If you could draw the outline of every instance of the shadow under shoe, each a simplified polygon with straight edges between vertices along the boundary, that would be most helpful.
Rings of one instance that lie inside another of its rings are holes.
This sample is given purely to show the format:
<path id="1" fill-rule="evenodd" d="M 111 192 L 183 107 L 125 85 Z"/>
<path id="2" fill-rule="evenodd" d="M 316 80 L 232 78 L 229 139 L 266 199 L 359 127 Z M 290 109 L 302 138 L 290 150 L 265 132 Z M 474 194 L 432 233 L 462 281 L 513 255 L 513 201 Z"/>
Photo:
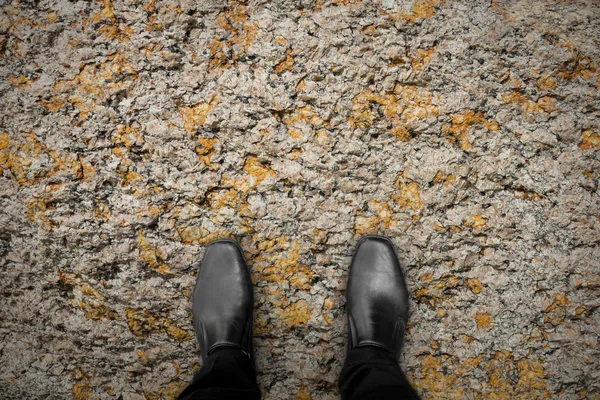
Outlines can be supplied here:
<path id="1" fill-rule="evenodd" d="M 202 358 L 206 359 L 215 349 L 224 347 L 237 348 L 241 350 L 253 360 L 252 337 L 253 302 L 253 287 L 249 271 L 241 249 L 236 241 L 222 239 L 213 242 L 207 247 L 200 267 L 193 295 L 192 308 L 196 335 L 200 345 Z"/>

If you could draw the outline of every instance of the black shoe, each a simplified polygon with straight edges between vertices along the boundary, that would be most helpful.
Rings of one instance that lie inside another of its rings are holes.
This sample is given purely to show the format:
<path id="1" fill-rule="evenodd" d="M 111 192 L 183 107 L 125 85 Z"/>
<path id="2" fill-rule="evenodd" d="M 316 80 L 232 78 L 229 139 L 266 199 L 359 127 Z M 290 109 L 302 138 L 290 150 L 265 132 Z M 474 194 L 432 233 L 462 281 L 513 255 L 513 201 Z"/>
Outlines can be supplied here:
<path id="1" fill-rule="evenodd" d="M 199 342 L 203 358 L 207 357 L 216 349 L 222 347 L 239 348 L 253 360 L 252 341 L 253 297 L 253 287 L 249 271 L 240 246 L 235 241 L 222 239 L 213 242 L 207 247 L 200 267 L 194 291 L 192 308 L 196 335 Z"/>
<path id="2" fill-rule="evenodd" d="M 400 265 L 391 242 L 386 238 L 378 236 L 366 236 L 360 240 L 351 265 L 346 295 L 349 331 L 348 345 L 349 349 L 368 346 L 375 346 L 386 350 L 399 357 L 408 318 L 408 292 Z"/>

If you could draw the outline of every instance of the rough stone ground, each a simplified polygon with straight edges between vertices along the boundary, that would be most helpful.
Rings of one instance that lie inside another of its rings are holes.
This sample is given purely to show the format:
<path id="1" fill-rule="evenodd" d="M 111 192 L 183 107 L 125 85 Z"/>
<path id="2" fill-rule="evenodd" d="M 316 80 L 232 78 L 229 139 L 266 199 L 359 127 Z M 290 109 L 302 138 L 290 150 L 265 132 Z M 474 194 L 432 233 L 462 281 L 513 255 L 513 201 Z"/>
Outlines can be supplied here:
<path id="1" fill-rule="evenodd" d="M 199 367 L 189 302 L 196 266 L 208 242 L 222 236 L 240 240 L 256 280 L 256 342 L 259 380 L 265 399 L 336 399 L 336 379 L 345 353 L 344 289 L 350 257 L 361 234 L 378 233 L 392 237 L 409 279 L 412 308 L 403 366 L 423 398 L 600 399 L 600 197 L 600 3 L 593 1 L 310 0 L 231 2 L 175 0 L 2 1 L 0 12 L 0 390 L 4 399 L 173 399 Z"/>

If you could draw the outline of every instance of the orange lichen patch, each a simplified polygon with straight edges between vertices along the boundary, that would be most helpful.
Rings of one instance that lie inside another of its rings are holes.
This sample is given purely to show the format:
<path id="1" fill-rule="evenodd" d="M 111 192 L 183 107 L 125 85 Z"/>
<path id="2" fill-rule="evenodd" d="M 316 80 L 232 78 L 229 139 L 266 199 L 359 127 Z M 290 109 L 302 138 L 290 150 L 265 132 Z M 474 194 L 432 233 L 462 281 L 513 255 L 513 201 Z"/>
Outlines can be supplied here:
<path id="1" fill-rule="evenodd" d="M 202 160 L 205 165 L 210 165 L 210 157 L 217 141 L 217 139 L 211 138 L 206 138 L 198 137 L 197 140 L 198 146 L 194 149 L 199 156 L 200 160 Z"/>
<path id="2" fill-rule="evenodd" d="M 569 304 L 569 301 L 565 295 L 556 292 L 553 296 L 553 302 L 547 307 L 543 311 L 544 317 L 544 321 L 553 325 L 557 325 L 564 321 L 566 314 L 566 308 Z"/>
<path id="3" fill-rule="evenodd" d="M 144 236 L 141 230 L 137 230 L 137 237 L 136 235 L 138 246 L 139 256 L 143 261 L 147 263 L 150 268 L 154 271 L 162 274 L 167 273 L 169 269 L 168 265 L 164 261 L 166 255 L 159 249 L 151 245 Z M 161 210 L 157 207 L 154 212 L 158 215 Z"/>
<path id="4" fill-rule="evenodd" d="M 143 6 L 143 7 L 147 12 L 152 13 L 155 11 L 156 7 L 155 8 L 156 0 L 150 0 L 146 2 L 145 2 Z"/>
<path id="5" fill-rule="evenodd" d="M 85 400 L 90 399 L 91 393 L 91 389 L 90 382 L 89 378 L 85 377 L 81 370 L 77 370 L 74 375 L 76 382 L 72 385 L 71 392 L 74 400 Z"/>
<path id="6" fill-rule="evenodd" d="M 251 179 L 251 186 L 257 186 L 266 179 L 275 175 L 275 171 L 274 171 L 267 166 L 263 164 L 255 157 L 248 157 L 245 161 L 244 166 L 244 170 L 248 175 Z"/>
<path id="7" fill-rule="evenodd" d="M 216 96 L 212 96 L 208 102 L 200 102 L 190 107 L 187 106 L 179 107 L 179 111 L 181 115 L 183 122 L 183 127 L 185 131 L 191 132 L 195 130 L 203 125 L 209 112 L 215 107 L 218 102 Z"/>
<path id="8" fill-rule="evenodd" d="M 427 282 L 432 280 L 433 278 L 433 274 L 428 272 L 429 273 L 425 273 L 420 276 L 419 279 L 422 282 Z"/>
<path id="9" fill-rule="evenodd" d="M 493 354 L 492 358 L 483 366 L 483 368 L 488 377 L 487 383 L 490 390 L 488 395 L 492 398 L 507 399 L 512 398 L 513 388 L 512 383 L 508 377 L 507 371 L 514 369 L 513 358 L 511 351 L 502 350 Z"/>
<path id="10" fill-rule="evenodd" d="M 398 125 L 391 128 L 391 133 L 399 140 L 405 142 L 409 141 L 412 137 L 412 135 L 408 129 L 404 126 L 400 125 Z"/>
<path id="11" fill-rule="evenodd" d="M 181 392 L 182 392 L 185 387 L 189 385 L 189 382 L 181 380 L 177 378 L 177 379 L 171 381 L 157 390 L 156 394 L 157 396 L 157 400 L 162 399 L 176 399 Z"/>
<path id="12" fill-rule="evenodd" d="M 149 310 L 136 311 L 130 308 L 125 308 L 125 314 L 130 331 L 137 337 L 144 337 L 154 333 L 164 333 L 181 343 L 190 339 L 191 335 L 186 331 L 179 328 L 171 320 L 164 316 L 154 315 Z"/>
<path id="13" fill-rule="evenodd" d="M 6 78 L 10 85 L 14 87 L 20 88 L 24 88 L 28 86 L 33 82 L 34 82 L 40 78 L 28 78 L 21 74 L 20 76 L 8 75 Z"/>
<path id="14" fill-rule="evenodd" d="M 542 365 L 538 360 L 530 359 L 515 360 L 513 355 L 510 351 L 502 350 L 493 354 L 490 360 L 482 366 L 488 378 L 486 392 L 484 397 L 498 399 L 527 398 L 549 398 L 549 392 L 546 388 L 546 384 L 544 380 L 546 374 Z M 515 384 L 514 376 L 518 379 Z"/>
<path id="15" fill-rule="evenodd" d="M 422 70 L 436 50 L 436 48 L 434 47 L 429 49 L 417 49 L 414 51 L 414 55 L 411 59 L 411 66 L 414 71 L 418 71 Z"/>
<path id="16" fill-rule="evenodd" d="M 55 83 L 53 87 L 55 92 L 64 93 L 71 93 L 67 100 L 78 108 L 80 119 L 86 119 L 88 113 L 92 111 L 112 94 L 120 90 L 129 81 L 137 79 L 137 74 L 132 65 L 128 63 L 124 56 L 117 52 L 107 56 L 107 61 L 97 64 L 88 64 L 84 65 L 79 74 L 72 80 L 60 80 Z"/>
<path id="17" fill-rule="evenodd" d="M 121 23 L 117 25 L 104 25 L 97 30 L 98 33 L 107 38 L 111 39 L 115 39 L 121 42 L 126 42 L 130 41 L 130 37 L 132 36 L 133 32 L 132 28 L 125 24 Z"/>
<path id="18" fill-rule="evenodd" d="M 410 133 L 404 125 L 410 121 L 438 115 L 438 107 L 432 104 L 433 94 L 415 86 L 401 86 L 397 85 L 392 93 L 375 93 L 369 89 L 354 96 L 351 108 L 351 115 L 347 120 L 353 128 L 366 129 L 378 122 L 385 122 L 391 126 L 391 132 L 401 140 L 406 141 L 411 139 Z"/>
<path id="19" fill-rule="evenodd" d="M 201 226 L 189 226 L 185 227 L 176 227 L 178 233 L 180 237 L 181 242 L 185 244 L 194 244 L 199 245 L 206 244 L 217 239 L 229 237 L 230 233 L 225 229 L 221 229 L 212 232 Z"/>
<path id="20" fill-rule="evenodd" d="M 250 255 L 249 261 L 252 266 L 252 277 L 254 282 L 259 282 L 258 288 L 269 310 L 275 310 L 275 316 L 259 314 L 255 326 L 259 333 L 285 332 L 294 327 L 304 326 L 311 319 L 312 306 L 302 299 L 295 298 L 296 293 L 310 290 L 314 274 L 308 266 L 301 261 L 302 254 L 310 251 L 312 244 L 291 239 L 286 236 L 272 238 L 260 236 L 256 234 L 249 238 L 244 247 L 249 246 L 256 250 L 256 255 Z M 328 314 L 327 305 L 333 305 L 331 300 L 325 301 L 320 311 L 326 322 Z"/>
<path id="21" fill-rule="evenodd" d="M 490 314 L 486 312 L 484 313 L 480 312 L 476 312 L 474 316 L 477 326 L 480 329 L 487 329 L 491 328 L 492 325 L 491 318 Z"/>
<path id="22" fill-rule="evenodd" d="M 112 152 L 120 161 L 116 169 L 116 171 L 122 179 L 119 183 L 121 187 L 128 187 L 134 195 L 139 197 L 148 192 L 150 188 L 143 184 L 145 179 L 136 171 L 136 167 L 129 157 L 127 148 L 119 146 L 117 147 L 113 147 Z"/>
<path id="23" fill-rule="evenodd" d="M 466 227 L 471 228 L 475 231 L 478 231 L 483 229 L 487 227 L 487 219 L 484 218 L 479 215 L 475 214 L 471 214 L 463 220 L 463 225 Z"/>
<path id="24" fill-rule="evenodd" d="M 417 19 L 421 18 L 425 19 L 434 17 L 436 15 L 435 8 L 441 6 L 446 2 L 443 0 L 413 0 L 411 7 L 409 12 L 401 10 L 394 14 L 390 14 L 390 17 L 395 20 L 406 21 L 404 22 L 413 23 Z"/>
<path id="25" fill-rule="evenodd" d="M 420 358 L 420 369 L 417 377 L 413 380 L 415 387 L 420 388 L 432 398 L 453 398 L 457 399 L 465 397 L 464 389 L 460 388 L 456 383 L 460 380 L 461 376 L 457 373 L 447 373 L 453 370 L 454 360 L 451 356 L 444 354 L 440 356 L 436 356 L 429 354 Z"/>
<path id="26" fill-rule="evenodd" d="M 516 103 L 520 104 L 526 111 L 539 113 L 544 112 L 548 113 L 556 109 L 555 104 L 555 99 L 551 97 L 547 96 L 540 97 L 537 101 L 534 102 L 530 100 L 525 96 L 516 90 L 504 93 L 501 97 L 501 100 L 507 103 Z"/>
<path id="27" fill-rule="evenodd" d="M 560 65 L 555 75 L 566 80 L 571 80 L 575 78 L 581 78 L 597 86 L 600 84 L 600 78 L 598 74 L 598 66 L 588 57 L 578 52 L 578 53 L 561 65 Z"/>
<path id="28" fill-rule="evenodd" d="M 313 398 L 309 390 L 306 386 L 302 385 L 301 386 L 295 397 L 296 400 L 312 400 Z M 333 0 L 336 1 L 340 1 L 338 0 Z"/>
<path id="29" fill-rule="evenodd" d="M 450 115 L 451 123 L 446 123 L 441 126 L 441 134 L 451 143 L 458 144 L 462 150 L 468 150 L 472 147 L 468 137 L 468 131 L 471 126 L 476 125 L 481 125 L 489 131 L 496 131 L 500 129 L 498 123 L 493 120 L 486 120 L 480 112 L 474 112 L 471 110 L 466 110 L 458 113 Z"/>
<path id="30" fill-rule="evenodd" d="M 269 240 L 263 240 L 257 243 L 258 249 L 266 255 L 257 255 L 254 259 L 255 268 L 254 273 L 257 280 L 264 280 L 268 282 L 281 283 L 285 283 L 289 284 L 290 288 L 300 290 L 309 290 L 311 281 L 314 274 L 309 267 L 299 262 L 301 246 L 299 240 L 290 240 L 286 235 L 278 238 Z"/>
<path id="31" fill-rule="evenodd" d="M 293 65 L 294 59 L 291 54 L 293 53 L 292 49 L 288 49 L 287 51 L 286 49 L 286 58 L 275 66 L 274 69 L 278 74 L 283 72 L 287 70 L 292 71 L 293 69 Z"/>
<path id="32" fill-rule="evenodd" d="M 227 40 L 221 41 L 218 36 L 214 35 L 207 46 L 211 54 L 209 65 L 213 68 L 220 68 L 230 64 L 234 64 L 248 49 L 253 42 L 258 31 L 258 27 L 256 21 L 248 22 L 248 13 L 246 5 L 238 3 L 227 7 L 217 16 L 216 21 L 219 27 L 230 33 Z M 231 51 L 226 50 L 231 49 Z"/>
<path id="33" fill-rule="evenodd" d="M 570 303 L 567 297 L 563 294 L 559 293 L 556 293 L 552 296 L 554 297 L 554 301 L 556 304 L 556 305 L 564 307 L 568 305 Z"/>
<path id="34" fill-rule="evenodd" d="M 139 359 L 144 362 L 148 361 L 148 357 L 146 353 L 142 350 L 136 350 L 135 352 Z"/>
<path id="35" fill-rule="evenodd" d="M 107 19 L 114 24 L 115 20 L 115 16 L 111 0 L 99 0 L 103 5 L 102 9 L 83 21 L 83 28 L 90 24 L 98 22 L 104 19 Z"/>
<path id="36" fill-rule="evenodd" d="M 511 352 L 506 350 L 501 350 L 490 355 L 482 354 L 467 358 L 461 361 L 447 354 L 435 355 L 429 354 L 420 358 L 421 368 L 413 379 L 416 387 L 427 393 L 429 397 L 434 399 L 449 398 L 464 398 L 468 397 L 492 399 L 535 398 L 548 398 L 549 394 L 544 379 L 546 374 L 540 361 L 533 359 L 516 360 Z M 473 370 L 480 370 L 487 378 L 487 384 L 483 386 L 481 392 L 465 391 L 460 386 L 470 387 L 468 373 Z M 435 351 L 435 345 L 431 347 Z"/>
<path id="37" fill-rule="evenodd" d="M 527 102 L 528 98 L 522 94 L 517 90 L 511 90 L 513 91 L 503 93 L 501 96 L 501 100 L 506 103 L 523 103 Z"/>
<path id="38" fill-rule="evenodd" d="M 281 318 L 288 328 L 298 325 L 304 324 L 310 320 L 311 313 L 311 309 L 307 305 L 306 301 L 302 299 L 292 303 L 277 310 L 280 318 Z"/>
<path id="39" fill-rule="evenodd" d="M 538 89 L 542 90 L 546 90 L 555 89 L 556 87 L 556 80 L 549 74 L 545 73 L 539 78 L 536 81 Z"/>
<path id="40" fill-rule="evenodd" d="M 452 174 L 446 174 L 440 170 L 439 169 L 433 179 L 433 183 L 443 184 L 443 186 L 448 186 L 451 184 L 456 180 L 456 176 Z"/>
<path id="41" fill-rule="evenodd" d="M 306 81 L 303 79 L 302 79 L 296 84 L 295 91 L 297 91 L 298 92 L 303 90 L 306 86 Z"/>
<path id="42" fill-rule="evenodd" d="M 106 305 L 104 297 L 89 285 L 88 283 L 84 282 L 74 274 L 66 273 L 60 269 L 58 282 L 61 287 L 71 287 L 74 296 L 72 300 L 70 300 L 71 305 L 85 312 L 86 317 L 93 320 L 101 320 L 105 318 L 109 320 L 115 319 L 119 316 L 115 311 L 111 309 Z"/>
<path id="43" fill-rule="evenodd" d="M 431 307 L 435 307 L 451 297 L 451 290 L 461 285 L 460 280 L 455 275 L 445 274 L 439 278 L 431 281 L 423 287 L 415 291 L 415 295 L 417 302 L 421 303 L 422 302 L 426 303 Z"/>
<path id="44" fill-rule="evenodd" d="M 416 212 L 422 208 L 418 184 L 406 177 L 406 173 L 402 170 L 397 176 L 395 185 L 398 190 L 398 192 L 392 194 L 391 199 L 398 204 L 401 209 L 405 209 L 409 208 Z"/>
<path id="45" fill-rule="evenodd" d="M 48 150 L 44 144 L 38 140 L 33 132 L 21 132 L 14 134 L 0 133 L 0 167 L 9 170 L 19 185 L 29 185 L 37 183 L 43 178 L 52 176 L 59 173 L 69 174 L 72 179 L 82 179 L 88 177 L 84 175 L 94 172 L 92 166 L 82 160 L 82 156 L 70 153 L 60 156 L 54 151 Z"/>
<path id="46" fill-rule="evenodd" d="M 543 112 L 550 113 L 556 109 L 555 104 L 555 99 L 548 96 L 544 96 L 540 98 L 535 102 L 529 101 L 523 104 L 523 106 L 527 111 L 532 112 Z"/>
<path id="47" fill-rule="evenodd" d="M 524 359 L 516 362 L 519 379 L 516 386 L 516 391 L 520 393 L 527 393 L 531 394 L 536 393 L 535 391 L 541 391 L 547 395 L 546 386 L 544 379 L 546 375 L 545 371 L 541 363 L 537 360 L 530 360 Z"/>
<path id="48" fill-rule="evenodd" d="M 591 129 L 587 129 L 582 132 L 582 140 L 579 145 L 580 149 L 587 150 L 600 148 L 600 134 L 599 134 Z"/>
<path id="49" fill-rule="evenodd" d="M 10 170 L 17 182 L 21 185 L 26 185 L 35 183 L 38 179 L 47 175 L 54 166 L 46 146 L 38 140 L 33 132 L 20 132 L 15 134 L 3 133 L 0 133 L 0 167 Z M 48 165 L 42 168 L 41 165 Z"/>
<path id="50" fill-rule="evenodd" d="M 471 279 L 467 279 L 465 282 L 466 286 L 470 289 L 472 293 L 477 294 L 479 294 L 482 290 L 482 285 L 478 278 L 473 278 Z"/>
<path id="51" fill-rule="evenodd" d="M 52 231 L 53 227 L 56 223 L 50 220 L 46 213 L 47 207 L 46 201 L 40 198 L 33 198 L 25 200 L 26 208 L 26 215 L 29 220 L 38 224 L 46 231 Z"/>
<path id="52" fill-rule="evenodd" d="M 446 231 L 446 228 L 437 222 L 433 222 L 433 224 L 432 224 L 435 231 L 439 233 L 442 233 Z"/>
<path id="53" fill-rule="evenodd" d="M 293 136 L 295 131 L 299 135 L 301 134 L 295 130 L 294 130 L 289 127 L 294 127 L 299 129 L 307 125 L 315 130 L 330 127 L 330 123 L 322 119 L 318 113 L 311 106 L 304 106 L 302 107 L 294 108 L 293 110 L 282 112 L 275 115 L 276 119 L 288 126 L 288 132 Z"/>
<path id="54" fill-rule="evenodd" d="M 357 216 L 354 222 L 354 229 L 356 233 L 360 235 L 372 233 L 376 233 L 387 228 L 389 228 L 398 222 L 393 217 L 393 212 L 388 202 L 375 200 L 370 200 L 368 204 L 369 206 L 369 214 L 375 214 L 368 217 L 361 215 Z M 362 209 L 358 211 L 362 213 Z"/>
<path id="55" fill-rule="evenodd" d="M 55 96 L 51 96 L 49 100 L 38 100 L 36 103 L 49 111 L 53 113 L 55 113 L 62 107 L 66 104 L 65 100 L 59 97 Z"/>
<path id="56" fill-rule="evenodd" d="M 365 26 L 360 29 L 360 33 L 368 40 L 373 40 L 373 37 L 377 31 L 374 25 L 370 24 L 370 25 Z"/>
<path id="57" fill-rule="evenodd" d="M 287 40 L 281 35 L 276 35 L 274 41 L 277 44 L 284 46 L 287 44 Z"/>
<path id="58" fill-rule="evenodd" d="M 125 146 L 126 148 L 130 148 L 136 146 L 141 146 L 144 142 L 142 133 L 140 129 L 132 125 L 118 125 L 116 129 L 111 136 L 111 142 L 116 144 Z"/>

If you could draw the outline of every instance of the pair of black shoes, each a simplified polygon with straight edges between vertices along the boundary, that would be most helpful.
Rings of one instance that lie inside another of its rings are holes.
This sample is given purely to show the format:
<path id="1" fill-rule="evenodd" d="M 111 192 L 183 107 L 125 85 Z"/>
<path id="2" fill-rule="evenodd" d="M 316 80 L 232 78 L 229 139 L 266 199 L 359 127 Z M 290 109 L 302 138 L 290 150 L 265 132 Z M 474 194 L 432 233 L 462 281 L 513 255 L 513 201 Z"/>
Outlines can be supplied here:
<path id="1" fill-rule="evenodd" d="M 388 239 L 378 236 L 365 236 L 359 243 L 352 262 L 346 294 L 349 331 L 348 348 L 353 349 L 366 346 L 377 346 L 399 357 L 408 317 L 408 294 L 404 278 L 392 244 Z M 207 247 L 198 275 L 193 297 L 193 313 L 195 330 L 200 345 L 203 358 L 207 358 L 216 348 L 227 347 L 239 348 L 253 360 L 252 337 L 253 303 L 253 287 L 248 269 L 240 246 L 233 240 L 217 240 Z"/>

